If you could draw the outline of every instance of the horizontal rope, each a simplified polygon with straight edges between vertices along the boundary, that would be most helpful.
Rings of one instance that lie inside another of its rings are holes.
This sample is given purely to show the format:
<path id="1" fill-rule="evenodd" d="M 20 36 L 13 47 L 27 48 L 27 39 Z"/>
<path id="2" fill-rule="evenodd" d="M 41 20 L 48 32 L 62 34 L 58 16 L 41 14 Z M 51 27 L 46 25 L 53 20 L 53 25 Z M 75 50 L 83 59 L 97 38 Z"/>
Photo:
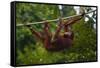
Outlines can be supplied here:
<path id="1" fill-rule="evenodd" d="M 15 26 L 21 26 L 28 25 L 41 24 L 45 22 L 43 21 L 39 22 L 37 22 L 24 24 L 18 24 Z M 81 15 L 80 13 L 79 15 L 75 15 L 67 17 L 63 17 L 62 19 L 64 19 L 62 20 L 74 17 Z M 58 21 L 59 19 L 60 18 L 56 19 L 50 20 L 45 20 L 48 22 Z M 92 10 L 92 11 L 85 13 L 85 15 L 95 11 L 97 10 Z"/>

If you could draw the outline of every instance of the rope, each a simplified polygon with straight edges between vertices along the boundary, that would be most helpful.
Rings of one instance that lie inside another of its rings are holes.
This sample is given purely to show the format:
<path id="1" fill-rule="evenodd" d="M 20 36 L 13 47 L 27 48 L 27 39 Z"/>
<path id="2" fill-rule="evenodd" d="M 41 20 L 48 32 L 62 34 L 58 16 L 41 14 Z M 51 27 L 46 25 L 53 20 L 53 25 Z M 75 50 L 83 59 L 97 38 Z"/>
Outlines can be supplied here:
<path id="1" fill-rule="evenodd" d="M 15 26 L 23 26 L 28 25 L 41 24 L 45 22 L 43 21 L 39 22 L 37 22 L 24 24 L 18 24 Z M 64 17 L 61 19 L 65 20 L 63 19 L 68 19 L 74 17 L 82 15 L 80 13 L 79 15 L 75 15 L 67 17 Z M 50 20 L 45 20 L 48 22 L 58 21 L 59 19 L 60 18 L 56 19 Z M 85 15 L 95 11 L 97 10 L 92 10 L 92 11 L 85 13 Z"/>

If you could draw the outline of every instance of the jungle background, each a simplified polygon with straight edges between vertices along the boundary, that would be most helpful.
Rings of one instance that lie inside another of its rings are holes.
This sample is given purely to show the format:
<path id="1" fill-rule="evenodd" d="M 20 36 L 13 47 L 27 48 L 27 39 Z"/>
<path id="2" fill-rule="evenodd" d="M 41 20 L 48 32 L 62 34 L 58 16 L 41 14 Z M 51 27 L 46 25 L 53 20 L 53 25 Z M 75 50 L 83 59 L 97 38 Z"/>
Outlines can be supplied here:
<path id="1" fill-rule="evenodd" d="M 21 65 L 38 64 L 43 64 L 60 63 L 78 62 L 95 61 L 97 60 L 97 44 L 96 37 L 97 33 L 96 28 L 97 30 L 96 23 L 96 12 L 91 12 L 93 13 L 88 14 L 82 19 L 76 23 L 72 26 L 72 31 L 73 29 L 75 37 L 74 35 L 73 47 L 70 48 L 63 51 L 57 52 L 50 52 L 44 49 L 43 44 L 34 37 L 31 32 L 26 26 L 16 27 L 16 55 L 17 53 L 16 61 L 17 65 Z M 16 25 L 19 24 L 25 24 L 29 22 L 35 23 L 33 22 L 39 22 L 45 20 L 49 20 L 56 19 L 60 17 L 60 10 L 58 5 L 54 5 L 50 4 L 51 5 L 45 4 L 41 4 L 23 3 L 17 3 L 16 6 Z M 62 5 L 62 9 L 61 12 L 63 13 L 63 17 L 66 17 L 74 15 L 79 14 L 79 11 L 80 7 L 78 6 L 74 6 Z M 41 24 L 36 24 L 31 26 L 38 31 L 42 31 L 43 27 L 43 25 Z M 49 24 L 51 25 L 50 31 L 55 32 L 57 23 L 58 22 L 53 22 Z M 92 10 L 96 9 L 96 7 L 86 7 L 84 6 L 85 13 L 86 12 L 88 12 Z"/>

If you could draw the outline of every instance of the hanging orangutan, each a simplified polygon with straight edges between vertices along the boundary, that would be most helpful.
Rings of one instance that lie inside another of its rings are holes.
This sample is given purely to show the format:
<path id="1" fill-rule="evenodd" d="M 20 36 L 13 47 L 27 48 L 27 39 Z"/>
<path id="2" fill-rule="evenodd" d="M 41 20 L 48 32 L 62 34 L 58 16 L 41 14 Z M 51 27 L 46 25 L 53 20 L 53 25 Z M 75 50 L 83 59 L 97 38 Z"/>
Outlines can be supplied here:
<path id="1" fill-rule="evenodd" d="M 42 32 L 38 32 L 31 27 L 31 25 L 27 25 L 27 27 L 31 30 L 32 34 L 36 36 L 38 39 L 42 40 L 43 43 L 46 50 L 51 51 L 60 51 L 66 49 L 67 49 L 72 46 L 74 35 L 73 31 L 72 31 L 70 26 L 76 22 L 77 21 L 81 19 L 83 19 L 81 18 L 85 15 L 83 13 L 82 15 L 76 16 L 67 20 L 68 21 L 62 21 L 64 20 L 60 19 L 58 25 L 57 26 L 57 30 L 56 28 L 55 34 L 51 33 L 49 29 L 50 29 L 50 25 L 48 21 L 47 23 L 45 20 L 44 25 L 44 27 Z M 63 29 L 64 30 L 63 34 L 61 34 L 61 30 Z"/>

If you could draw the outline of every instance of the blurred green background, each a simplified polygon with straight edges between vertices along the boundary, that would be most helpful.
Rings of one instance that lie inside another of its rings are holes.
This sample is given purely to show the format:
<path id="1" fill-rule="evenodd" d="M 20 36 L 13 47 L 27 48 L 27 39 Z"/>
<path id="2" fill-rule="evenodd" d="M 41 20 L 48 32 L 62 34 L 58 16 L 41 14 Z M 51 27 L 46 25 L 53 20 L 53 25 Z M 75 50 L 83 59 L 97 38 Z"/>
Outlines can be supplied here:
<path id="1" fill-rule="evenodd" d="M 71 27 L 74 32 L 75 37 L 74 38 L 73 47 L 70 48 L 63 51 L 57 52 L 52 52 L 46 51 L 42 43 L 35 38 L 32 34 L 30 30 L 26 27 L 25 26 L 17 27 L 16 28 L 16 50 L 17 55 L 16 60 L 17 65 L 21 65 L 38 64 L 42 64 L 59 63 L 77 62 L 90 61 L 95 61 L 97 60 L 96 56 L 97 52 L 96 37 L 96 18 L 96 12 L 93 12 L 93 13 L 86 15 L 83 19 L 79 21 Z M 58 5 L 54 5 L 50 4 L 51 5 L 46 4 L 42 4 L 26 3 L 16 3 L 16 24 L 24 24 L 29 22 L 33 23 L 35 22 L 39 22 L 45 20 L 50 20 L 55 19 L 60 17 L 60 10 Z M 63 17 L 66 17 L 74 15 L 79 11 L 79 6 L 74 6 L 62 5 L 62 9 L 61 12 L 63 13 Z M 32 27 L 38 31 L 42 31 L 43 27 L 43 25 L 41 24 L 32 25 Z M 51 25 L 50 31 L 55 32 L 57 23 L 58 22 L 53 22 L 49 24 Z M 93 7 L 83 7 L 86 13 L 87 12 L 97 8 Z"/>

